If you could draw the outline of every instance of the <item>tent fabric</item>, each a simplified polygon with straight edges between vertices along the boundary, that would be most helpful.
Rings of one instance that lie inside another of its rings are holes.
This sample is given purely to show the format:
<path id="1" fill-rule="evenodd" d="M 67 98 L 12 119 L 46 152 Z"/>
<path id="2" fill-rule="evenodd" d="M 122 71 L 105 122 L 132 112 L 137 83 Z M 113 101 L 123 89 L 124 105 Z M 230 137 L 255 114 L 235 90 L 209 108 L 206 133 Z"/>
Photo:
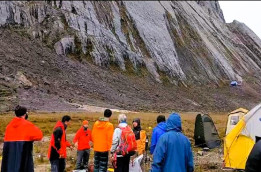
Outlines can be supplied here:
<path id="1" fill-rule="evenodd" d="M 261 136 L 260 132 L 261 128 L 261 104 L 259 104 L 247 113 L 236 125 L 227 135 L 224 140 L 224 164 L 226 168 L 241 169 L 245 169 L 246 162 L 249 155 L 254 145 L 256 138 Z"/>
<path id="2" fill-rule="evenodd" d="M 195 145 L 201 147 L 207 147 L 211 149 L 214 148 L 219 147 L 221 143 L 217 130 L 213 122 L 213 121 L 209 115 L 205 114 L 204 115 L 198 114 L 196 118 L 195 125 L 194 133 Z"/>
<path id="3" fill-rule="evenodd" d="M 235 110 L 231 112 L 230 112 L 229 116 L 231 114 L 240 113 L 241 112 L 246 114 L 248 111 L 248 110 L 243 108 L 239 108 Z"/>
<path id="4" fill-rule="evenodd" d="M 238 82 L 236 81 L 231 81 L 230 84 L 232 86 L 237 86 L 238 84 Z"/>
<path id="5" fill-rule="evenodd" d="M 254 144 L 254 141 L 250 138 L 241 134 L 242 129 L 244 128 L 246 124 L 244 120 L 245 119 L 241 119 L 233 130 L 225 137 L 224 144 L 224 155 L 225 167 L 237 169 L 244 169 L 245 167 L 246 161 L 249 154 Z"/>
<path id="6" fill-rule="evenodd" d="M 246 126 L 242 132 L 243 135 L 250 136 L 254 141 L 256 140 L 256 136 L 261 137 L 261 107 L 261 103 L 255 107 L 249 111 L 250 112 L 245 115 Z"/>
<path id="7" fill-rule="evenodd" d="M 228 118 L 226 130 L 226 135 L 234 128 L 239 121 L 248 111 L 248 110 L 243 108 L 239 108 L 229 113 Z"/>

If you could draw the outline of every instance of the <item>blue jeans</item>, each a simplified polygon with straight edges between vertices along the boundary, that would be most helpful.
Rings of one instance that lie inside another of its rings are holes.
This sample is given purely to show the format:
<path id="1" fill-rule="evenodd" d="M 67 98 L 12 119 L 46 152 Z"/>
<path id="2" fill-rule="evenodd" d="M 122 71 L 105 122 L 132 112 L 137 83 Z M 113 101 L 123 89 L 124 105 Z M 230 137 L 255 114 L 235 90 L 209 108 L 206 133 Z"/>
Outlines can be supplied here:
<path id="1" fill-rule="evenodd" d="M 50 161 L 51 165 L 51 172 L 64 172 L 65 168 L 66 165 L 65 160 L 64 158 L 59 158 L 61 159 L 52 160 Z"/>

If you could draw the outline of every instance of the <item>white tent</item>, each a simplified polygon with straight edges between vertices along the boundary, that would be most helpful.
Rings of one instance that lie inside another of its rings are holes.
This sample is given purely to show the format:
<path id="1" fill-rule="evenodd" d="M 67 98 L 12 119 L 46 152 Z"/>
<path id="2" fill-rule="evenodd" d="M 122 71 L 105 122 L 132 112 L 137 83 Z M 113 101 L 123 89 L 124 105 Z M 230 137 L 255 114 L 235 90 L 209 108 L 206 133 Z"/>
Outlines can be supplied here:
<path id="1" fill-rule="evenodd" d="M 261 137 L 261 103 L 255 107 L 248 112 L 244 117 L 246 123 L 245 127 L 242 131 L 241 134 L 252 138 L 255 142 L 256 140 L 256 136 L 259 137 Z"/>

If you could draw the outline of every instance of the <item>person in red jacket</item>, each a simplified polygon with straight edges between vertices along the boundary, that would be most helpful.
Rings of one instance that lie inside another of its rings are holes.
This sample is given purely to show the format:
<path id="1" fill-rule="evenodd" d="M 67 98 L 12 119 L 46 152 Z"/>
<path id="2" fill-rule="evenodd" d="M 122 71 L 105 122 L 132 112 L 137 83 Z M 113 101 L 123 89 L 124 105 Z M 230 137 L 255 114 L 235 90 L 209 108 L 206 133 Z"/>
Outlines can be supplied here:
<path id="1" fill-rule="evenodd" d="M 66 140 L 66 134 L 65 132 L 67 127 L 70 123 L 71 117 L 66 115 L 67 116 L 63 116 L 62 121 L 58 121 L 55 126 L 54 129 L 53 133 L 51 137 L 50 144 L 48 152 L 48 157 L 50 161 L 51 165 L 51 172 L 64 172 L 66 164 L 65 160 L 67 156 L 66 151 L 66 147 L 70 147 L 72 150 L 72 147 L 70 143 Z"/>
<path id="2" fill-rule="evenodd" d="M 77 132 L 73 140 L 74 143 L 77 148 L 77 155 L 76 170 L 84 169 L 88 169 L 88 164 L 90 152 L 90 147 L 91 135 L 91 131 L 92 130 L 88 129 L 88 121 L 86 120 L 84 120 L 82 124 L 82 126 Z M 83 167 L 82 165 L 83 163 Z"/>
<path id="3" fill-rule="evenodd" d="M 39 141 L 43 138 L 43 134 L 40 129 L 30 122 L 26 120 L 28 118 L 27 109 L 24 107 L 18 105 L 15 109 L 15 113 L 16 117 L 13 118 L 6 128 L 4 139 L 3 154 L 1 169 L 2 172 L 22 172 L 20 171 L 33 172 L 34 170 L 34 166 L 32 153 L 33 147 L 33 141 Z"/>

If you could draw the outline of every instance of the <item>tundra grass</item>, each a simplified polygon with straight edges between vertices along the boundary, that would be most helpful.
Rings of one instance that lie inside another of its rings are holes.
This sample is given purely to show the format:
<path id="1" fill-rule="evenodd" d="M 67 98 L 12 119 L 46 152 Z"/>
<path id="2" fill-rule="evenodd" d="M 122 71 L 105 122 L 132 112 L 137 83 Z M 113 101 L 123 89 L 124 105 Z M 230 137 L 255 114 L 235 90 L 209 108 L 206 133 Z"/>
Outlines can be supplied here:
<path id="1" fill-rule="evenodd" d="M 32 122 L 39 127 L 42 131 L 44 135 L 43 141 L 37 142 L 34 143 L 34 156 L 36 171 L 49 171 L 49 163 L 47 157 L 47 152 L 49 144 L 49 140 L 55 124 L 58 120 L 61 120 L 62 116 L 67 115 L 71 115 L 72 119 L 66 131 L 67 135 L 67 139 L 71 142 L 76 132 L 80 127 L 83 120 L 89 120 L 89 128 L 92 128 L 92 126 L 97 119 L 103 115 L 102 113 L 78 112 L 63 112 L 57 113 L 35 112 L 30 112 L 28 120 Z M 127 122 L 131 125 L 132 120 L 137 117 L 141 119 L 141 126 L 147 133 L 150 139 L 151 137 L 152 130 L 156 125 L 156 119 L 159 113 L 144 113 L 140 112 L 138 113 L 127 113 Z M 199 149 L 194 147 L 194 142 L 193 138 L 194 130 L 194 124 L 197 113 L 190 113 L 181 113 L 182 123 L 182 129 L 184 134 L 190 138 L 193 147 L 194 155 Z M 224 113 L 222 114 L 210 114 L 219 132 L 221 139 L 225 134 L 225 130 L 227 117 Z M 1 125 L 0 126 L 0 143 L 3 142 L 4 133 L 7 125 L 15 115 L 11 113 L 0 114 Z M 67 165 L 67 171 L 70 171 L 75 168 L 76 150 L 68 150 Z M 196 171 L 217 171 L 213 166 L 215 167 L 215 165 L 211 164 L 196 164 Z M 119 113 L 113 113 L 111 120 L 115 128 L 117 125 L 117 117 Z M 37 166 L 41 166 L 44 165 L 42 170 L 37 170 Z M 93 150 L 90 159 L 91 164 L 93 161 Z M 164 113 L 160 115 L 166 115 L 167 118 L 169 114 L 164 114 Z M 149 167 L 148 164 L 146 167 L 147 171 Z"/>

